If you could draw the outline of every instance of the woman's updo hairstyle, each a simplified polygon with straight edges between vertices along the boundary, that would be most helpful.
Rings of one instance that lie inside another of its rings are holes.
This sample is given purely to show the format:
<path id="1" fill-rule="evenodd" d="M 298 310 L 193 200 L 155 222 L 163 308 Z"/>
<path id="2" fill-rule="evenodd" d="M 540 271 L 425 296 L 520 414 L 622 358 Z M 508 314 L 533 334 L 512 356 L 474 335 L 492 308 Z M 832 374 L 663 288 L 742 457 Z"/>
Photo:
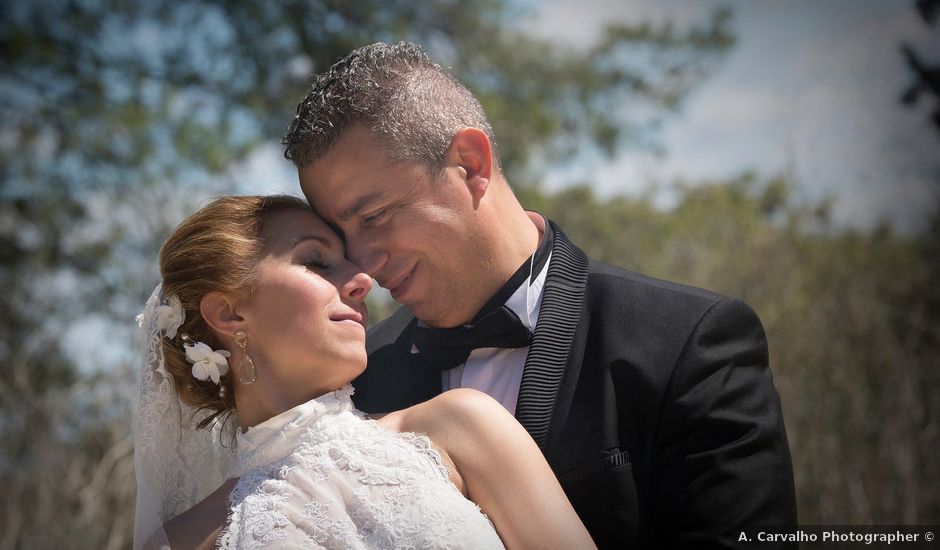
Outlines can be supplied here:
<path id="1" fill-rule="evenodd" d="M 260 235 L 267 220 L 275 213 L 292 210 L 311 212 L 307 203 L 296 197 L 282 195 L 278 196 L 229 196 L 215 199 L 182 222 L 164 243 L 160 251 L 160 266 L 164 297 L 178 296 L 185 314 L 185 321 L 173 339 L 162 339 L 166 369 L 172 376 L 181 400 L 187 404 L 215 412 L 199 423 L 199 428 L 207 426 L 219 415 L 230 415 L 235 405 L 232 383 L 233 364 L 218 385 L 210 381 L 201 381 L 192 376 L 192 365 L 187 361 L 184 350 L 184 337 L 193 342 L 203 342 L 213 349 L 223 349 L 222 343 L 200 315 L 200 300 L 208 293 L 216 291 L 238 296 L 249 296 L 253 291 L 264 242 Z M 220 397 L 220 385 L 226 388 Z"/>

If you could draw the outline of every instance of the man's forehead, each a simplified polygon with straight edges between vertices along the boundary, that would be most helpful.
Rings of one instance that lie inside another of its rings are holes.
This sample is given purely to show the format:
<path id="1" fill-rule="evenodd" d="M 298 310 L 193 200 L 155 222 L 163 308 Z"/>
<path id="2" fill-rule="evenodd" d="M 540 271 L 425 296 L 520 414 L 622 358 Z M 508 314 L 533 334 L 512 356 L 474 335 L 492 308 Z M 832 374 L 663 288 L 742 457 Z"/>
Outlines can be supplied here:
<path id="1" fill-rule="evenodd" d="M 299 177 L 301 189 L 316 212 L 322 216 L 333 217 L 344 211 L 348 210 L 357 199 L 356 194 L 361 193 L 355 189 L 356 178 L 351 174 L 338 174 L 325 172 L 323 164 L 311 163 L 299 169 Z"/>
<path id="2" fill-rule="evenodd" d="M 302 177 L 302 188 L 313 208 L 321 217 L 331 222 L 344 222 L 366 211 L 372 206 L 383 199 L 388 190 L 384 187 L 374 188 L 364 185 L 356 185 L 357 180 L 350 180 L 329 185 L 325 185 L 323 181 L 318 181 L 314 178 L 310 178 L 305 181 Z M 361 184 L 365 182 L 357 181 Z"/>

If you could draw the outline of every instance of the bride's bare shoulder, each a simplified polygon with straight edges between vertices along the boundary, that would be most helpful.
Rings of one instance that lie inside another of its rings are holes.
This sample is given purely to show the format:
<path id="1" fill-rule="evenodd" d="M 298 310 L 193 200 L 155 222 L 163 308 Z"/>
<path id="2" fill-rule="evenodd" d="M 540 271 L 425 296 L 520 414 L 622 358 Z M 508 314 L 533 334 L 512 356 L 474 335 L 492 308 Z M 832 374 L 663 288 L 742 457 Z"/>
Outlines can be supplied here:
<path id="1" fill-rule="evenodd" d="M 460 422 L 474 422 L 482 420 L 487 421 L 499 418 L 512 416 L 500 403 L 486 393 L 470 388 L 458 388 L 443 393 L 426 403 L 433 414 L 445 413 L 448 418 Z"/>
<path id="2" fill-rule="evenodd" d="M 170 547 L 174 549 L 211 549 L 215 547 L 216 542 L 228 519 L 228 497 L 238 480 L 231 478 L 211 494 L 188 510 L 170 520 L 163 525 Z"/>
<path id="3" fill-rule="evenodd" d="M 457 432 L 464 433 L 477 427 L 507 419 L 512 419 L 512 415 L 498 402 L 488 395 L 477 390 L 465 388 L 461 388 L 444 392 L 430 400 L 386 415 L 379 420 L 390 428 L 405 431 L 424 433 L 435 439 L 435 435 L 444 436 Z"/>
<path id="4" fill-rule="evenodd" d="M 502 415 L 512 418 L 502 406 L 485 393 L 470 389 L 455 389 L 443 393 L 427 401 L 401 410 L 379 415 L 370 415 L 379 425 L 389 430 L 401 432 L 410 432 L 426 435 L 440 454 L 442 460 L 448 470 L 452 482 L 462 494 L 467 494 L 466 485 L 452 456 L 455 445 L 463 446 L 470 440 L 478 439 L 472 433 L 485 427 L 484 423 Z"/>

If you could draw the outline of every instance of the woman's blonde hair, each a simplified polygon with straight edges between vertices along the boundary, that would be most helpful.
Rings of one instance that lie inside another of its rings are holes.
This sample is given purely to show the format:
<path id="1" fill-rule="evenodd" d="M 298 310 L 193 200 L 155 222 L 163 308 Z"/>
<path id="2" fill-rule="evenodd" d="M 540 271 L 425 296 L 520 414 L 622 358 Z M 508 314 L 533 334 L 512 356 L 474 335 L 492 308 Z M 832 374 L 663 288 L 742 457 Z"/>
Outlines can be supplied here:
<path id="1" fill-rule="evenodd" d="M 264 225 L 273 214 L 284 211 L 297 210 L 312 212 L 305 201 L 291 196 L 229 196 L 215 199 L 182 222 L 164 242 L 159 257 L 164 296 L 178 296 L 185 314 L 185 321 L 174 338 L 163 340 L 166 369 L 173 377 L 180 398 L 190 405 L 215 412 L 198 424 L 201 429 L 220 415 L 230 415 L 235 404 L 231 372 L 223 377 L 219 385 L 194 378 L 183 348 L 184 338 L 205 343 L 214 349 L 223 348 L 222 343 L 200 315 L 200 303 L 203 296 L 214 291 L 239 296 L 252 294 L 264 242 L 261 236 Z M 226 392 L 220 392 L 220 386 L 225 386 Z"/>

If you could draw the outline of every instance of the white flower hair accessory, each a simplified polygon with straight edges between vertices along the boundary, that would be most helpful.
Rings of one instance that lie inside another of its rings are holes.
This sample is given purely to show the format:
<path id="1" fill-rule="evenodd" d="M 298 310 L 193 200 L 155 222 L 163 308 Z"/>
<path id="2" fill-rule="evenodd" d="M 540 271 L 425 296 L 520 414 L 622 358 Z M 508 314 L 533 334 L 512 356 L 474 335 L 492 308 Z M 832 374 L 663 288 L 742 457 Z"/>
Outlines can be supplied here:
<path id="1" fill-rule="evenodd" d="M 185 320 L 185 312 L 178 297 L 174 295 L 165 300 L 168 303 L 158 306 L 155 310 L 154 314 L 156 319 L 157 329 L 163 331 L 165 336 L 170 339 L 174 338 Z"/>
<path id="2" fill-rule="evenodd" d="M 197 379 L 203 381 L 211 379 L 213 383 L 219 384 L 221 376 L 228 372 L 228 363 L 226 358 L 231 356 L 227 350 L 214 350 L 206 344 L 201 342 L 183 344 L 187 360 L 193 364 L 192 371 L 192 375 Z"/>

